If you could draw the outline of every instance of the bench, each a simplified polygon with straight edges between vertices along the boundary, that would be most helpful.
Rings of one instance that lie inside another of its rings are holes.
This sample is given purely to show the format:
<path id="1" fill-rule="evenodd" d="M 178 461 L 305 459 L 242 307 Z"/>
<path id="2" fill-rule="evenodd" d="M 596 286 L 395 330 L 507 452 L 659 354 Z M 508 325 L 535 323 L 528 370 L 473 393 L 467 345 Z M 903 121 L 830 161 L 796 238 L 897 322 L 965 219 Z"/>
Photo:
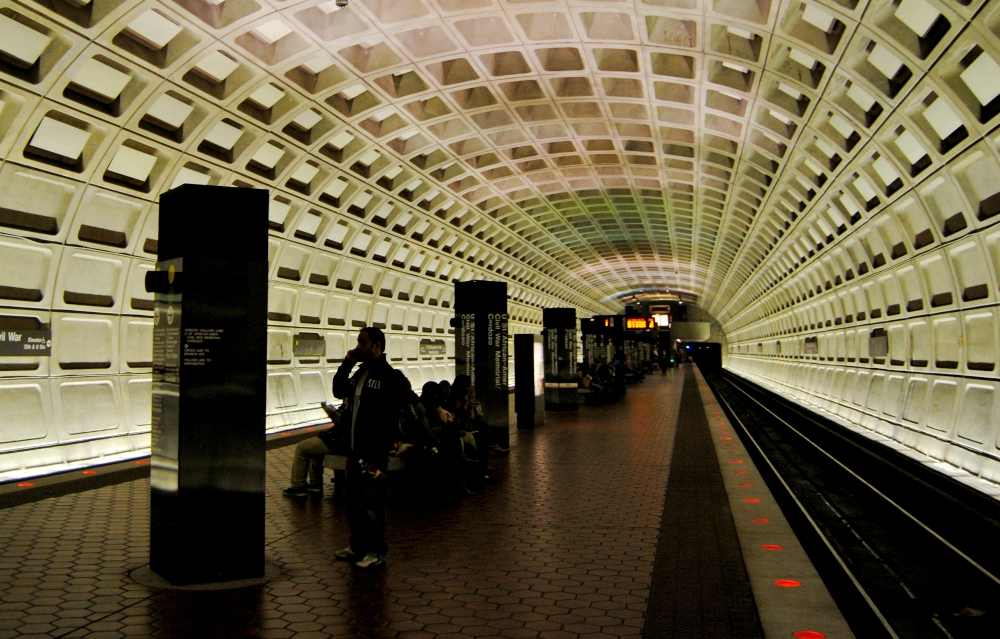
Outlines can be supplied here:
<path id="1" fill-rule="evenodd" d="M 346 471 L 347 463 L 347 457 L 343 455 L 335 455 L 331 454 L 324 457 L 324 468 L 336 471 Z M 388 472 L 400 471 L 406 469 L 406 462 L 401 458 L 394 455 L 389 457 L 389 463 L 387 469 Z"/>
<path id="2" fill-rule="evenodd" d="M 347 457 L 343 455 L 339 455 L 329 454 L 324 457 L 324 468 L 328 469 L 333 471 L 334 495 L 339 498 L 343 497 L 344 482 L 347 465 Z M 394 455 L 390 455 L 386 473 L 393 475 L 397 474 L 401 471 L 407 470 L 408 466 L 407 462 L 403 459 Z"/>

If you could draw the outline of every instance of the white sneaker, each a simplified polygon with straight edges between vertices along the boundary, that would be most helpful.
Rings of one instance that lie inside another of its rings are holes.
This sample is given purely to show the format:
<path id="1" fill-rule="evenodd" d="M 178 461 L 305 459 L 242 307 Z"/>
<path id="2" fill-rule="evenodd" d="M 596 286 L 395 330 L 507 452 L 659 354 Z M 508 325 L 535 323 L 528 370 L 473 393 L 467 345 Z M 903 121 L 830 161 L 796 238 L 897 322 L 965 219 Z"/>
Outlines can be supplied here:
<path id="1" fill-rule="evenodd" d="M 336 552 L 334 557 L 338 560 L 349 561 L 354 561 L 357 557 L 357 555 L 350 546 Z"/>
<path id="2" fill-rule="evenodd" d="M 354 564 L 358 568 L 366 569 L 381 566 L 385 564 L 385 560 L 384 556 L 374 553 L 367 553 L 364 558 Z"/>

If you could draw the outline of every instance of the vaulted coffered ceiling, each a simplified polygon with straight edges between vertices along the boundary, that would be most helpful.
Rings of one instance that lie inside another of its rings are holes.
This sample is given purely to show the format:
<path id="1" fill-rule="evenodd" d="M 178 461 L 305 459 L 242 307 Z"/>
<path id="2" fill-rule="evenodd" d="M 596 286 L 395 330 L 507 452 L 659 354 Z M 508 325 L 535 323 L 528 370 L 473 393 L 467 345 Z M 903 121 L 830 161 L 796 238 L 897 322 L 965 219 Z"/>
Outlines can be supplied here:
<path id="1" fill-rule="evenodd" d="M 697 296 L 710 308 L 733 296 L 856 146 L 888 119 L 980 8 L 981 0 L 404 0 L 352 0 L 346 9 L 331 1 L 195 0 L 54 0 L 24 5 L 44 11 L 53 24 L 34 22 L 9 1 L 1 4 L 4 61 L 21 70 L 32 89 L 48 88 L 113 118 L 121 114 L 167 147 L 151 149 L 134 140 L 106 170 L 143 183 L 157 179 L 151 169 L 136 179 L 121 167 L 140 167 L 158 154 L 185 151 L 298 191 L 320 188 L 339 206 L 342 197 L 366 216 L 370 203 L 378 225 L 411 233 L 419 220 L 407 207 L 422 209 L 507 253 L 596 310 L 630 292 L 671 291 Z M 42 138 L 71 139 L 79 124 L 50 118 L 18 124 L 41 132 L 38 148 L 26 147 L 25 155 L 50 159 L 60 151 Z M 213 173 L 196 162 L 160 178 L 160 190 Z M 91 49 L 82 55 L 54 55 L 61 51 Z M 386 210 L 384 193 L 401 201 Z"/>
<path id="2" fill-rule="evenodd" d="M 387 153 L 430 177 L 441 198 L 457 195 L 460 203 L 494 218 L 565 268 L 559 276 L 582 280 L 605 301 L 624 292 L 647 289 L 706 293 L 723 217 L 731 206 L 737 165 L 753 130 L 765 147 L 788 143 L 788 136 L 751 125 L 765 64 L 779 7 L 765 1 L 528 2 L 479 0 L 358 0 L 341 10 L 331 2 L 283 11 L 281 23 L 303 51 L 315 45 L 320 62 L 307 53 L 295 53 L 301 64 L 324 67 L 328 79 L 310 87 L 317 98 L 381 141 Z M 786 78 L 771 83 L 792 93 L 799 71 L 784 68 Z M 751 183 L 752 198 L 759 201 L 763 186 Z M 765 114 L 783 102 L 777 95 Z M 267 24 L 274 16 L 249 24 Z"/>

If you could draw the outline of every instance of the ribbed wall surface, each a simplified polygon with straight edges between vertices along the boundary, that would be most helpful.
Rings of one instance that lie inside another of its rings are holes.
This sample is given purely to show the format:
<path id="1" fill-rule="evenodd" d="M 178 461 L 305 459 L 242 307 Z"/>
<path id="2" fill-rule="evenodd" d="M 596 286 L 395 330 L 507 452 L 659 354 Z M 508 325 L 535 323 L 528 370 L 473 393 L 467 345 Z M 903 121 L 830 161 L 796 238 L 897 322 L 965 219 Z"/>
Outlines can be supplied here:
<path id="1" fill-rule="evenodd" d="M 158 194 L 183 182 L 260 187 L 270 189 L 269 428 L 318 422 L 334 368 L 362 324 L 386 326 L 390 356 L 416 384 L 453 375 L 452 283 L 470 279 L 504 279 L 511 285 L 511 332 L 538 331 L 544 306 L 573 306 L 580 316 L 617 311 L 623 299 L 685 295 L 715 317 L 726 334 L 730 368 L 773 380 L 911 445 L 977 472 L 997 454 L 998 301 L 1000 160 L 993 130 L 1000 110 L 1000 2 L 981 0 L 355 0 L 344 10 L 333 2 L 240 0 L 0 0 L 0 330 L 52 329 L 52 357 L 0 357 L 0 473 L 144 450 L 148 445 L 152 315 L 142 276 L 155 263 Z M 322 356 L 294 356 L 295 337 L 324 341 Z"/>
<path id="2" fill-rule="evenodd" d="M 787 232 L 769 242 L 773 247 L 732 299 L 714 304 L 729 339 L 728 367 L 926 453 L 994 481 L 1000 478 L 1000 446 L 996 397 L 1000 358 L 997 331 L 998 286 L 1000 279 L 1000 158 L 996 125 L 1000 21 L 996 5 L 983 8 L 971 24 L 955 23 L 953 42 L 925 59 L 906 58 L 914 75 L 894 92 L 884 83 L 867 117 L 843 101 L 851 92 L 831 92 L 829 110 L 850 123 L 842 137 L 829 117 L 812 121 L 810 135 L 837 145 L 838 165 L 827 164 L 810 179 L 809 190 L 787 191 L 775 204 L 791 217 Z M 853 75 L 843 82 L 859 82 L 873 69 L 855 63 Z M 795 179 L 809 175 L 808 164 Z M 796 151 L 806 160 L 810 149 Z"/>

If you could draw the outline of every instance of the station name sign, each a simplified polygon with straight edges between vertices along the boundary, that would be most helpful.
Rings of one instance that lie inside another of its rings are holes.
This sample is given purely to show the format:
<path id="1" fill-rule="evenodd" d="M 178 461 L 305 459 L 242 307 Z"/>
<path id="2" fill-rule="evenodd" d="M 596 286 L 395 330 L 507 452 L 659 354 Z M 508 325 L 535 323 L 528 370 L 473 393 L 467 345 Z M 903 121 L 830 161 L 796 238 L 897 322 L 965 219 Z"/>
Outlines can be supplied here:
<path id="1" fill-rule="evenodd" d="M 51 356 L 52 332 L 48 330 L 0 330 L 0 356 L 12 357 L 23 356 L 32 357 Z"/>

